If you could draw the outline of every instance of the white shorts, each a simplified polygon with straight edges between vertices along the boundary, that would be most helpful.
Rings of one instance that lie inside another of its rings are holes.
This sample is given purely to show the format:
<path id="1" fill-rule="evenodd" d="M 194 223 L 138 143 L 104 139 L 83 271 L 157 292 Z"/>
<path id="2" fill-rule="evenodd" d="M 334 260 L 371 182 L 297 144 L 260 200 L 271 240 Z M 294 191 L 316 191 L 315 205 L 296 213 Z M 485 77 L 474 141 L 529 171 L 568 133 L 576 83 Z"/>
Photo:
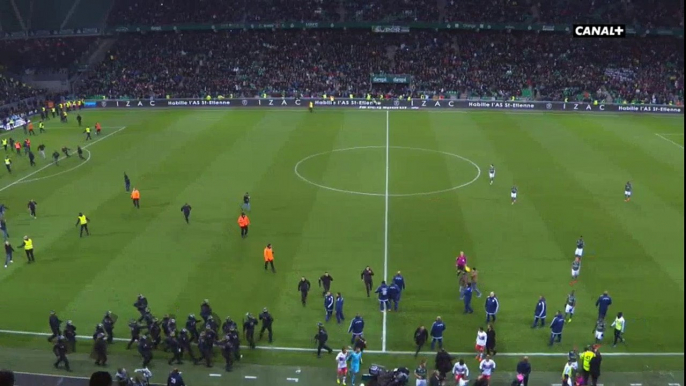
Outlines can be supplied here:
<path id="1" fill-rule="evenodd" d="M 489 173 L 489 177 L 490 179 L 494 179 L 495 177 L 495 173 Z"/>
<path id="2" fill-rule="evenodd" d="M 517 197 L 517 193 L 511 193 L 511 197 L 512 199 L 516 199 Z"/>
<path id="3" fill-rule="evenodd" d="M 596 331 L 595 334 L 595 339 L 599 340 L 603 340 L 604 336 L 604 333 L 602 332 Z"/>
<path id="4" fill-rule="evenodd" d="M 583 249 L 581 248 L 576 248 L 575 251 L 575 256 L 582 257 L 583 255 Z"/>
<path id="5" fill-rule="evenodd" d="M 571 273 L 571 275 L 574 277 L 578 277 L 579 275 L 580 270 L 573 270 L 572 268 Z"/>
<path id="6" fill-rule="evenodd" d="M 425 380 L 418 380 L 420 379 L 416 380 L 416 386 L 427 386 L 427 381 Z"/>
<path id="7" fill-rule="evenodd" d="M 629 191 L 625 191 L 625 196 L 626 196 L 630 197 L 632 194 L 633 193 Z"/>
<path id="8" fill-rule="evenodd" d="M 568 304 L 565 307 L 565 313 L 568 313 L 573 314 L 574 312 L 575 307 Z"/>

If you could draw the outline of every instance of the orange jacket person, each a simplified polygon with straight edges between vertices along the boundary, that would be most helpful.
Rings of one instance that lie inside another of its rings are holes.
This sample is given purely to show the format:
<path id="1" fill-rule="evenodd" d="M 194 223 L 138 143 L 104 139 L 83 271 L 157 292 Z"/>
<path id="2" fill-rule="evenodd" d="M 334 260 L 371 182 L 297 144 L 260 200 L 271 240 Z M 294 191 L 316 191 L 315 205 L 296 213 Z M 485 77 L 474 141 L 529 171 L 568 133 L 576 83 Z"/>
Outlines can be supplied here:
<path id="1" fill-rule="evenodd" d="M 101 126 L 99 122 L 98 121 L 95 125 L 96 133 L 96 135 L 100 135 L 101 131 Z"/>
<path id="2" fill-rule="evenodd" d="M 266 248 L 264 250 L 264 266 L 265 272 L 268 268 L 268 266 L 271 266 L 271 270 L 275 273 L 274 262 L 273 264 L 274 256 L 273 250 L 271 244 L 267 244 Z"/>
<path id="3" fill-rule="evenodd" d="M 131 194 L 131 198 L 133 202 L 134 207 L 138 208 L 139 210 L 140 206 L 139 203 L 140 197 L 140 193 L 137 188 L 134 187 Z"/>
<path id="4" fill-rule="evenodd" d="M 29 121 L 28 126 L 28 134 L 31 135 L 35 135 L 34 128 L 34 127 L 33 123 Z"/>
<path id="5" fill-rule="evenodd" d="M 248 228 L 250 224 L 250 221 L 246 214 L 242 212 L 237 221 L 241 231 L 241 237 L 243 238 L 247 237 L 248 233 Z M 265 257 L 266 259 L 266 254 Z"/>
<path id="6" fill-rule="evenodd" d="M 21 150 L 22 146 L 21 141 L 17 141 L 14 146 L 17 153 L 17 155 L 21 155 Z"/>

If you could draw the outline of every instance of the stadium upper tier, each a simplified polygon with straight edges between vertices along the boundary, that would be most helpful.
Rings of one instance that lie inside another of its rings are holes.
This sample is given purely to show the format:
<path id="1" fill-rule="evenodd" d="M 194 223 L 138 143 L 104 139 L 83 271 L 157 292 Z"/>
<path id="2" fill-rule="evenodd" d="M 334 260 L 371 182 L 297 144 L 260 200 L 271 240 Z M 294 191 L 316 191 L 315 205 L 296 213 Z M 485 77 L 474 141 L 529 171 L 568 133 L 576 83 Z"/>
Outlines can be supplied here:
<path id="1" fill-rule="evenodd" d="M 364 96 L 368 93 L 392 95 L 455 95 L 459 97 L 488 97 L 507 98 L 513 95 L 545 100 L 571 99 L 586 92 L 600 99 L 607 95 L 620 99 L 662 103 L 683 101 L 683 40 L 671 38 L 604 40 L 573 39 L 566 35 L 424 31 L 401 34 L 377 34 L 367 31 L 313 30 L 303 31 L 231 31 L 187 33 L 127 34 L 120 36 L 109 56 L 77 90 L 82 95 L 106 95 L 110 97 L 203 97 L 207 95 L 255 96 L 264 93 L 275 96 L 311 95 Z M 407 84 L 371 84 L 371 74 L 409 74 L 412 80 Z"/>
<path id="2" fill-rule="evenodd" d="M 411 22 L 516 23 L 620 23 L 642 28 L 665 27 L 683 27 L 684 14 L 683 0 L 657 3 L 651 0 L 551 0 L 547 1 L 531 0 L 232 0 L 93 0 L 85 2 L 74 0 L 46 0 L 18 1 L 0 0 L 0 32 L 7 33 L 18 31 L 53 31 L 69 29 L 102 28 L 105 22 L 110 27 L 138 25 L 150 25 L 157 26 L 175 24 L 202 23 L 259 22 L 263 23 L 286 22 L 368 22 L 401 23 Z"/>
<path id="3" fill-rule="evenodd" d="M 83 37 L 72 37 L 70 38 L 63 38 L 0 40 L 0 51 L 10 55 L 0 55 L 0 68 L 4 68 L 16 74 L 33 73 L 51 73 L 72 70 L 80 58 L 97 42 L 97 38 Z"/>
<path id="4" fill-rule="evenodd" d="M 527 0 L 238 0 L 234 1 L 218 0 L 116 0 L 108 19 L 108 25 L 157 25 L 199 22 L 212 23 L 230 22 L 357 21 L 408 22 L 410 21 L 509 22 L 575 23 L 580 22 L 612 22 L 644 26 L 683 26 L 683 1 L 667 2 L 658 5 L 652 0 L 551 0 L 547 1 Z"/>

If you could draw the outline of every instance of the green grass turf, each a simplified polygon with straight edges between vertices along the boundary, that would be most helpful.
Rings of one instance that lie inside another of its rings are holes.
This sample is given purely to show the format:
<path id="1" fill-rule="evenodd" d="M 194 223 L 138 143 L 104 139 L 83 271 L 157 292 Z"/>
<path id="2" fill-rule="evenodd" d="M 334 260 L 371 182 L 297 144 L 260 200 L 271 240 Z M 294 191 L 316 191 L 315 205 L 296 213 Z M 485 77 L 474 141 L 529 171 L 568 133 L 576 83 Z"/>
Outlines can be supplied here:
<path id="1" fill-rule="evenodd" d="M 332 290 L 344 293 L 348 318 L 359 312 L 365 317 L 369 349 L 382 349 L 383 323 L 375 300 L 365 297 L 358 273 L 368 264 L 376 270 L 378 282 L 383 275 L 385 254 L 386 113 L 353 111 L 281 112 L 262 110 L 136 110 L 83 112 L 85 123 L 102 122 L 105 136 L 120 127 L 128 128 L 88 148 L 92 160 L 69 172 L 55 175 L 82 162 L 72 158 L 0 191 L 1 201 L 10 207 L 7 216 L 11 240 L 16 246 L 25 233 L 34 239 L 37 264 L 29 266 L 19 252 L 12 267 L 0 272 L 1 307 L 13 316 L 2 318 L 1 329 L 46 332 L 48 311 L 55 309 L 63 320 L 72 319 L 82 334 L 89 335 L 107 309 L 119 314 L 118 337 L 128 336 L 123 322 L 137 314 L 132 305 L 138 292 L 147 295 L 154 314 L 174 313 L 182 320 L 207 297 L 219 315 L 239 318 L 267 306 L 275 316 L 275 347 L 311 347 L 316 323 L 323 318 L 322 303 L 315 289 L 306 308 L 300 306 L 295 282 L 303 275 L 314 281 L 326 269 L 335 279 Z M 590 342 L 596 311 L 592 303 L 604 289 L 614 297 L 611 312 L 623 311 L 627 318 L 627 345 L 606 352 L 683 352 L 683 329 L 673 327 L 683 318 L 684 150 L 654 134 L 660 133 L 683 145 L 683 117 L 575 115 L 550 114 L 390 112 L 389 194 L 410 194 L 447 189 L 470 182 L 477 173 L 472 164 L 441 152 L 462 156 L 478 164 L 484 173 L 473 184 L 442 194 L 392 197 L 388 201 L 388 272 L 403 271 L 408 284 L 399 312 L 387 316 L 387 350 L 411 351 L 413 330 L 441 315 L 447 324 L 446 349 L 455 352 L 471 352 L 477 327 L 484 323 L 482 298 L 475 300 L 476 315 L 462 316 L 453 265 L 455 255 L 463 249 L 481 272 L 481 290 L 497 292 L 502 306 L 496 329 L 501 353 L 561 353 Z M 529 329 L 537 296 L 546 295 L 552 314 L 573 287 L 578 295 L 577 317 L 565 328 L 564 345 L 547 349 L 548 331 Z M 52 120 L 33 143 L 45 142 L 49 149 L 86 143 L 79 128 Z M 242 195 L 248 190 L 254 198 L 250 238 L 241 241 L 236 224 Z M 580 282 L 571 288 L 569 274 L 575 240 L 582 234 L 587 244 Z M 32 172 L 27 160 L 14 156 L 14 174 L 0 176 L 0 190 Z M 2 337 L 4 347 L 45 348 L 44 338 Z M 683 356 L 677 359 L 640 359 L 654 370 L 683 370 Z M 122 182 L 126 171 L 141 192 L 141 210 L 134 210 Z M 262 250 L 268 242 L 275 246 L 277 274 L 262 270 Z M 92 237 L 80 239 L 74 225 L 78 211 L 90 216 Z M 356 195 L 314 187 L 295 176 L 294 165 L 307 156 L 323 153 L 300 164 L 299 174 L 318 185 L 373 195 Z M 348 343 L 347 326 L 329 325 L 332 346 Z M 309 354 L 282 354 L 279 361 L 312 363 Z M 190 227 L 184 223 L 179 208 L 187 201 L 194 207 Z M 629 179 L 634 183 L 635 195 L 631 203 L 623 202 L 623 185 Z M 632 360 L 617 358 L 609 370 L 635 370 Z M 29 218 L 24 206 L 31 197 L 39 203 L 37 220 Z M 497 182 L 490 187 L 485 174 L 491 162 L 498 168 Z M 520 202 L 510 206 L 509 190 L 513 183 L 520 187 Z M 248 353 L 245 360 L 257 362 L 267 353 Z M 558 371 L 552 361 L 543 360 L 547 369 Z M 330 150 L 372 146 L 337 153 Z"/>

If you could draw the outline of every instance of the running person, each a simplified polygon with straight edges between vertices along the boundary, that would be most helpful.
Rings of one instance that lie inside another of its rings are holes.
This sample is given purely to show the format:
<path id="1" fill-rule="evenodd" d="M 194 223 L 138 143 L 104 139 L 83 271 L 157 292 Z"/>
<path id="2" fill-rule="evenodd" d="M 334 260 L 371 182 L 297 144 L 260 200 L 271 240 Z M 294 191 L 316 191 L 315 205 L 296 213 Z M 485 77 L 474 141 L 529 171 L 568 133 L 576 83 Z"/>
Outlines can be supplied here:
<path id="1" fill-rule="evenodd" d="M 475 346 L 476 354 L 476 360 L 480 362 L 482 361 L 484 354 L 485 347 L 487 342 L 487 335 L 483 328 L 484 327 L 479 327 L 477 334 Z"/>
<path id="2" fill-rule="evenodd" d="M 493 164 L 492 163 L 489 167 L 489 183 L 491 186 L 494 182 L 495 176 L 495 172 L 496 174 L 495 168 Z"/>
<path id="3" fill-rule="evenodd" d="M 629 202 L 631 198 L 632 194 L 632 185 L 630 181 L 628 181 L 625 185 L 624 194 L 625 198 L 625 202 Z"/>
<path id="4" fill-rule="evenodd" d="M 340 384 L 346 385 L 347 371 L 348 373 L 347 363 L 348 357 L 347 348 L 343 347 L 341 352 L 335 357 L 337 364 L 337 383 Z"/>
<path id="5" fill-rule="evenodd" d="M 245 211 L 249 212 L 251 211 L 250 196 L 248 192 L 247 191 L 243 197 L 243 199 L 242 210 Z"/>
<path id="6" fill-rule="evenodd" d="M 452 370 L 455 380 L 455 385 L 459 385 L 461 381 L 468 381 L 469 374 L 469 370 L 463 359 L 461 359 L 455 363 Z"/>
<path id="7" fill-rule="evenodd" d="M 580 272 L 580 267 L 581 261 L 579 257 L 575 257 L 575 258 L 572 264 L 571 271 L 572 278 L 576 281 L 578 279 Z"/>
<path id="8" fill-rule="evenodd" d="M 517 196 L 518 190 L 517 186 L 513 186 L 511 190 L 511 202 L 513 206 L 515 204 L 517 200 Z"/>
<path id="9" fill-rule="evenodd" d="M 575 257 L 582 258 L 583 256 L 583 252 L 585 245 L 585 243 L 583 239 L 583 236 L 579 236 L 581 237 L 577 240 L 576 245 L 575 254 L 574 252 Z"/>
<path id="10" fill-rule="evenodd" d="M 571 322 L 575 311 L 576 301 L 575 292 L 573 289 L 570 294 L 567 297 L 567 299 L 565 307 L 565 316 L 567 319 L 567 323 Z"/>
<path id="11" fill-rule="evenodd" d="M 482 373 L 482 377 L 488 381 L 490 381 L 492 374 L 496 367 L 496 363 L 491 359 L 490 355 L 487 355 L 485 359 L 480 363 L 479 367 Z"/>
<path id="12" fill-rule="evenodd" d="M 597 344 L 601 343 L 604 338 L 604 332 L 606 328 L 606 325 L 604 319 L 600 318 L 599 318 L 597 322 L 594 330 L 595 338 L 595 343 Z"/>

